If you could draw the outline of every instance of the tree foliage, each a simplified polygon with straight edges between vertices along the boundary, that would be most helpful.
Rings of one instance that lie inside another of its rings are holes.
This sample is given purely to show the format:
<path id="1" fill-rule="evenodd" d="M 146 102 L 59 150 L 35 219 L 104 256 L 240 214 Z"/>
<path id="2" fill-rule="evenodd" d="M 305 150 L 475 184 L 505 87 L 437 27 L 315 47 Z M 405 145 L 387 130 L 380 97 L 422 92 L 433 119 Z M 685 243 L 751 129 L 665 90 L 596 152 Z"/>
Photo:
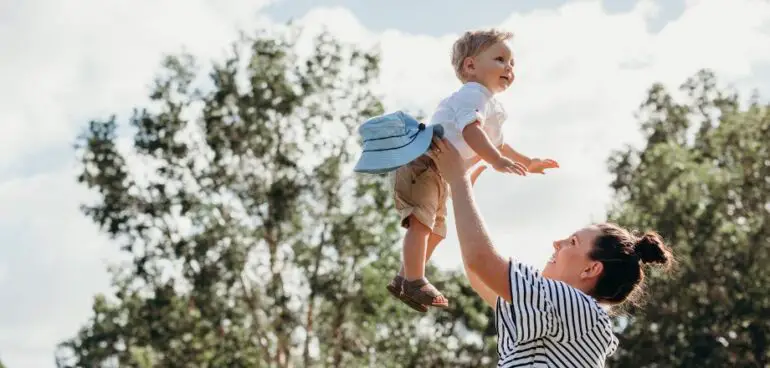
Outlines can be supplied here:
<path id="1" fill-rule="evenodd" d="M 431 276 L 454 300 L 449 312 L 432 312 L 423 318 L 392 298 L 383 287 L 398 270 L 398 220 L 392 209 L 392 199 L 383 177 L 352 174 L 351 164 L 359 148 L 356 129 L 363 120 L 384 110 L 370 86 L 378 75 L 378 55 L 345 45 L 322 33 L 308 56 L 297 53 L 297 36 L 259 34 L 236 43 L 224 61 L 212 63 L 203 79 L 200 62 L 187 54 L 167 58 L 151 92 L 151 104 L 132 113 L 127 134 L 114 118 L 91 121 L 77 141 L 77 152 L 83 168 L 78 181 L 94 191 L 96 200 L 83 206 L 83 211 L 118 244 L 129 261 L 113 269 L 113 293 L 95 296 L 92 316 L 75 337 L 62 343 L 57 353 L 58 366 L 269 367 L 308 366 L 353 367 L 430 367 L 486 364 L 494 358 L 493 345 L 467 341 L 466 336 L 490 335 L 488 312 L 459 274 L 431 271 Z"/>
<path id="2" fill-rule="evenodd" d="M 610 166 L 614 175 L 615 205 L 609 219 L 637 229 L 656 229 L 667 239 L 678 256 L 679 268 L 670 276 L 654 274 L 648 280 L 648 302 L 643 310 L 631 309 L 629 323 L 621 335 L 621 348 L 615 356 L 612 367 L 765 367 L 769 364 L 770 312 L 770 164 L 770 105 L 760 103 L 755 94 L 747 104 L 741 104 L 739 95 L 719 87 L 713 73 L 703 70 L 681 85 L 681 99 L 676 99 L 660 84 L 652 86 L 639 114 L 646 143 L 642 149 L 629 148 L 612 156 Z"/>

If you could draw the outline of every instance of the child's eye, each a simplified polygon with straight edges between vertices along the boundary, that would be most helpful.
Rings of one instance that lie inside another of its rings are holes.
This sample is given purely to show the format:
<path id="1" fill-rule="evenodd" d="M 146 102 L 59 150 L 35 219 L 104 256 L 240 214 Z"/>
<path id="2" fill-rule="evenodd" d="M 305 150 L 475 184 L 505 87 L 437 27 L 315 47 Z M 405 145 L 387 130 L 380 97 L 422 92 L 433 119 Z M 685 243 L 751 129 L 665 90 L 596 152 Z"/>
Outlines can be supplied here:
<path id="1" fill-rule="evenodd" d="M 500 62 L 504 62 L 504 58 L 502 57 L 498 57 L 494 60 L 496 60 Z"/>

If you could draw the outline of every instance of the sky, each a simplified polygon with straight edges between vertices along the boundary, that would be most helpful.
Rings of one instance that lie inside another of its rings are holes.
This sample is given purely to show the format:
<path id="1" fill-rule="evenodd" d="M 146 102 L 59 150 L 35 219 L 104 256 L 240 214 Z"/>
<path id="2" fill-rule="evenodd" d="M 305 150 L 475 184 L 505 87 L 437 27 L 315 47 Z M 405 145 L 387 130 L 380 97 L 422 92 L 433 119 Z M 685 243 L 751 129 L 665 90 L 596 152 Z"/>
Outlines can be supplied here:
<path id="1" fill-rule="evenodd" d="M 442 98 L 459 87 L 449 63 L 449 50 L 455 38 L 469 28 L 498 27 L 513 31 L 517 79 L 511 88 L 499 96 L 510 116 L 504 130 L 509 143 L 524 154 L 558 160 L 562 168 L 544 176 L 514 177 L 488 171 L 479 179 L 477 200 L 499 252 L 540 266 L 550 254 L 550 243 L 591 222 L 603 220 L 611 193 L 605 161 L 613 150 L 641 142 L 634 113 L 653 81 L 674 89 L 700 68 L 713 68 L 721 83 L 748 94 L 753 88 L 770 95 L 770 4 L 761 0 L 622 1 L 544 1 L 462 0 L 408 2 L 403 0 L 386 2 L 342 0 L 132 0 L 100 1 L 2 0 L 0 4 L 0 82 L 0 123 L 4 127 L 0 140 L 0 360 L 9 367 L 54 367 L 53 354 L 57 342 L 73 336 L 90 315 L 91 297 L 109 286 L 108 263 L 117 259 L 117 245 L 105 237 L 78 209 L 89 194 L 77 184 L 73 141 L 89 119 L 104 118 L 114 113 L 121 117 L 146 102 L 148 89 L 163 54 L 186 50 L 206 59 L 219 58 L 240 29 L 270 27 L 292 20 L 314 32 L 326 27 L 342 40 L 368 47 L 377 44 L 382 54 L 382 74 L 375 88 L 389 110 L 414 109 L 430 112 Z M 460 259 L 450 210 L 449 236 L 437 251 L 433 264 L 446 269 L 459 267 Z"/>

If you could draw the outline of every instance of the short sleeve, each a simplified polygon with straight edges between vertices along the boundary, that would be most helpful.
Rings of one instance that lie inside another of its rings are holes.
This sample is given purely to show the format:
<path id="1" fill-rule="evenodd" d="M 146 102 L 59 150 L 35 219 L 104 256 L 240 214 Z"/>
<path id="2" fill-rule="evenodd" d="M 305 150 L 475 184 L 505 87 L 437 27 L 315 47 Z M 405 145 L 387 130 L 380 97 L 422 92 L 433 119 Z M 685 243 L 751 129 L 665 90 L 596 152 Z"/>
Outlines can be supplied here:
<path id="1" fill-rule="evenodd" d="M 509 266 L 511 303 L 506 302 L 503 298 L 498 297 L 496 311 L 500 324 L 515 341 L 524 342 L 547 336 L 561 342 L 573 341 L 578 338 L 595 331 L 606 323 L 600 323 L 600 319 L 606 315 L 592 299 L 578 290 L 562 282 L 552 280 L 542 277 L 539 272 L 530 266 L 511 260 Z"/>
<path id="2" fill-rule="evenodd" d="M 454 112 L 454 117 L 453 121 L 457 130 L 461 132 L 467 125 L 477 121 L 484 122 L 484 114 L 487 102 L 489 101 L 489 97 L 477 88 L 471 88 L 466 86 L 458 91 L 453 97 L 450 102 L 452 108 Z"/>

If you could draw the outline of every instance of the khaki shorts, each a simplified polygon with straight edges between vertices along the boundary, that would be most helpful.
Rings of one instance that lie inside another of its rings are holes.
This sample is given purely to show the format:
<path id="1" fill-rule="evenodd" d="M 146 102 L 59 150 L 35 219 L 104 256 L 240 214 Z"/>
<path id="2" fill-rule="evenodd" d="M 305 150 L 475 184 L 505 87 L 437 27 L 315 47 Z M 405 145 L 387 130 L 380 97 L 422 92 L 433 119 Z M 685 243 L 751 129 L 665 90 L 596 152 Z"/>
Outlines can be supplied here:
<path id="1" fill-rule="evenodd" d="M 426 156 L 422 156 L 414 161 L 397 169 L 393 178 L 395 206 L 401 216 L 401 223 L 404 228 L 408 228 L 409 224 L 408 218 L 411 214 L 420 222 L 430 229 L 436 235 L 446 238 L 446 224 L 448 192 L 449 188 L 447 183 L 439 173 L 431 159 Z"/>

